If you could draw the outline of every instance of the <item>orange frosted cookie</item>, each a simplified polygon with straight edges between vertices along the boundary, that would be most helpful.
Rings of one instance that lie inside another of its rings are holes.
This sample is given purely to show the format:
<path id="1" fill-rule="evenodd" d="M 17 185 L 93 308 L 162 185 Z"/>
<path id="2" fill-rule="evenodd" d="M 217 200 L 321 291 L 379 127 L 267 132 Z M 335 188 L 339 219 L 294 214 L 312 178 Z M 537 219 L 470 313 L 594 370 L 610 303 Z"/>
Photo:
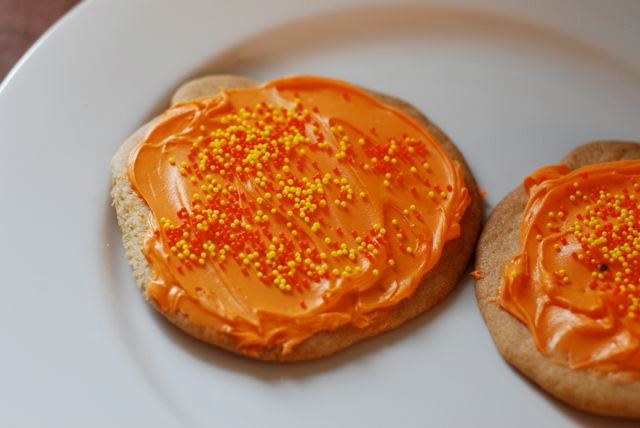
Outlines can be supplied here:
<path id="1" fill-rule="evenodd" d="M 395 99 L 369 93 L 344 82 L 309 76 L 295 76 L 259 84 L 248 79 L 230 76 L 215 76 L 188 83 L 176 92 L 177 103 L 129 138 L 113 160 L 114 188 L 112 192 L 130 262 L 146 299 L 171 321 L 198 338 L 223 348 L 264 360 L 290 361 L 314 358 L 337 351 L 362 338 L 390 329 L 437 303 L 455 285 L 471 253 L 480 222 L 479 200 L 474 182 L 460 154 L 444 135 L 411 107 Z"/>
<path id="2" fill-rule="evenodd" d="M 514 365 L 554 395 L 582 408 L 604 414 L 640 417 L 640 159 L 640 145 L 610 142 L 583 146 L 568 156 L 565 164 L 539 169 L 526 178 L 523 186 L 505 198 L 490 217 L 478 247 L 477 268 L 483 274 L 477 285 L 478 298 L 488 325 L 501 352 Z"/>

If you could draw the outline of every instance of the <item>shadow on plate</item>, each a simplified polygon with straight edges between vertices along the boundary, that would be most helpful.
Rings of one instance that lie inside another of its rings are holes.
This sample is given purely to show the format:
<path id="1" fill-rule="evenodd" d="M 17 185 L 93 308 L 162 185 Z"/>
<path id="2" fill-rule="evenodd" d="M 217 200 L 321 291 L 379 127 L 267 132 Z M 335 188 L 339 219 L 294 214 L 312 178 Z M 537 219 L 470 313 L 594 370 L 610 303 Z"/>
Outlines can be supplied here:
<path id="1" fill-rule="evenodd" d="M 524 382 L 528 384 L 530 388 L 534 390 L 547 402 L 551 405 L 556 408 L 569 418 L 573 420 L 583 427 L 588 428 L 624 428 L 639 427 L 638 421 L 632 419 L 616 418 L 598 415 L 579 409 L 563 401 L 548 393 L 528 378 L 520 373 L 517 369 L 505 362 L 513 375 L 518 377 Z"/>
<path id="2" fill-rule="evenodd" d="M 404 324 L 398 328 L 361 341 L 335 354 L 316 360 L 292 363 L 267 363 L 240 356 L 212 346 L 193 338 L 180 330 L 150 307 L 149 311 L 156 321 L 158 326 L 174 344 L 189 352 L 192 356 L 201 361 L 254 376 L 266 381 L 277 381 L 283 378 L 298 379 L 319 374 L 356 361 L 362 362 L 384 348 L 393 346 L 398 342 L 409 339 L 419 330 L 426 327 L 430 322 L 454 303 L 464 285 L 471 284 L 460 284 L 448 297 L 426 313 Z"/>

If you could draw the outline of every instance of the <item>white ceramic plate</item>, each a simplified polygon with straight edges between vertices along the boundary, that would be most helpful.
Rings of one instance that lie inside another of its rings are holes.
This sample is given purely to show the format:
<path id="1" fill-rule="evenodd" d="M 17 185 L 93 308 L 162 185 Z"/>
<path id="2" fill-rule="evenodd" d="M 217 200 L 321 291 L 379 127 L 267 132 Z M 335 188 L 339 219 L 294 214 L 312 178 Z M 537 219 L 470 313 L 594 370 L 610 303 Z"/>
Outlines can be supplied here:
<path id="1" fill-rule="evenodd" d="M 2 291 L 0 373 L 0 416 L 3 426 L 311 426 L 447 426 L 452 427 L 629 426 L 633 423 L 590 416 L 552 399 L 511 369 L 497 353 L 477 309 L 471 280 L 466 279 L 442 305 L 405 326 L 318 362 L 285 366 L 256 363 L 206 346 L 180 333 L 149 309 L 137 292 L 120 245 L 120 234 L 109 202 L 109 161 L 118 146 L 136 127 L 166 106 L 169 94 L 182 81 L 206 72 L 230 72 L 265 79 L 292 73 L 312 73 L 340 78 L 402 97 L 423 110 L 449 134 L 465 154 L 492 207 L 533 168 L 557 161 L 575 145 L 598 138 L 640 139 L 640 55 L 638 51 L 640 2 L 563 1 L 517 2 L 490 0 L 396 5 L 370 1 L 337 2 L 251 2 L 140 0 L 93 0 L 78 6 L 41 39 L 0 86 L 1 165 L 0 170 Z"/>

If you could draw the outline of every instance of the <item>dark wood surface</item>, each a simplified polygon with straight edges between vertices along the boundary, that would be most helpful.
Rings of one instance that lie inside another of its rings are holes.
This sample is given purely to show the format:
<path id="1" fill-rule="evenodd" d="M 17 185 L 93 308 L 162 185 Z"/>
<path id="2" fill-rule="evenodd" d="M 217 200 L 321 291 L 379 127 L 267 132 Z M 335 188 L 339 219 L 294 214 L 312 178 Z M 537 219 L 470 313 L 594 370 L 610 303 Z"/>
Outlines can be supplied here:
<path id="1" fill-rule="evenodd" d="M 31 45 L 36 41 L 38 37 L 60 17 L 80 0 L 0 0 L 0 81 L 4 78 L 11 68 Z"/>

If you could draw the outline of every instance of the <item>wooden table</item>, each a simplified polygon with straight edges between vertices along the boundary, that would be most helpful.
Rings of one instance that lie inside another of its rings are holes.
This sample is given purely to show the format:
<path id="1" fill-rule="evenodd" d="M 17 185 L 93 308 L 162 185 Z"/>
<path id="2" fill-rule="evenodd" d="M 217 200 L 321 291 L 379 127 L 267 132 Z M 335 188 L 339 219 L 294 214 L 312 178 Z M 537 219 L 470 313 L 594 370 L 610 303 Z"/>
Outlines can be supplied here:
<path id="1" fill-rule="evenodd" d="M 80 0 L 0 0 L 0 81 L 4 78 L 11 68 L 40 35 L 60 17 Z"/>

